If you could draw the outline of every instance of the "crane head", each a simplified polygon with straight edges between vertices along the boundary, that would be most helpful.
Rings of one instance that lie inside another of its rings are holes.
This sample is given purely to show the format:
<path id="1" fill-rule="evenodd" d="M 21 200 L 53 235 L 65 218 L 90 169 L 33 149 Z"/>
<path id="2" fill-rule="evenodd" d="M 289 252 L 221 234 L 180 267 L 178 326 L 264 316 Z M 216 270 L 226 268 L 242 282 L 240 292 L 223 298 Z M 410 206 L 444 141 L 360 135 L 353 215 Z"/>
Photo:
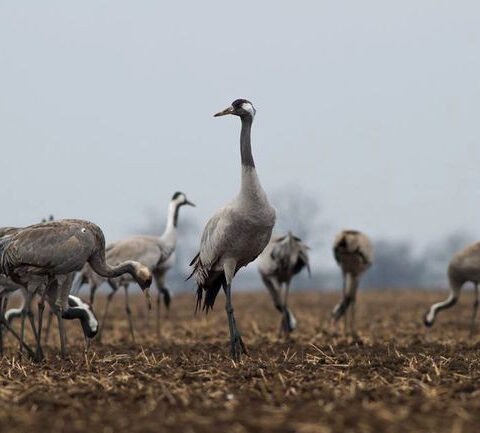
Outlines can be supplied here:
<path id="1" fill-rule="evenodd" d="M 137 262 L 135 266 L 136 269 L 135 278 L 140 287 L 144 293 L 147 301 L 148 309 L 151 309 L 151 298 L 150 294 L 149 289 L 152 283 L 152 274 L 150 270 L 145 266 Z"/>
<path id="2" fill-rule="evenodd" d="M 214 113 L 214 117 L 218 117 L 231 114 L 238 116 L 242 118 L 249 117 L 252 119 L 255 118 L 256 110 L 251 102 L 245 99 L 237 99 L 230 106 L 223 110 L 215 114 Z"/>
<path id="3" fill-rule="evenodd" d="M 184 205 L 188 205 L 194 207 L 195 207 L 195 204 L 188 200 L 185 194 L 185 193 L 177 191 L 174 194 L 172 197 L 171 201 L 176 203 L 180 206 Z"/>

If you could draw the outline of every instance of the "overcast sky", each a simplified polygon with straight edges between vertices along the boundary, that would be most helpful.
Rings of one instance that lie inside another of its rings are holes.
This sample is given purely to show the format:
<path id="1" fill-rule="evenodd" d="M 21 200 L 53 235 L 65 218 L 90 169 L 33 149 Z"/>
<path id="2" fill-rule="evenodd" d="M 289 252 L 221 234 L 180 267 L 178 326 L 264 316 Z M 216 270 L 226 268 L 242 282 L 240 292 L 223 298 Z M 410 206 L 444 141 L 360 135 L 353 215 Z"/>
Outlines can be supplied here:
<path id="1" fill-rule="evenodd" d="M 0 144 L 1 152 L 0 225 L 28 225 L 53 212 L 54 216 L 91 219 L 103 228 L 109 240 L 119 239 L 147 221 L 147 208 L 165 209 L 172 192 L 182 189 L 198 207 L 188 211 L 204 223 L 213 212 L 236 194 L 239 187 L 239 119 L 211 117 L 240 96 L 251 100 L 258 110 L 253 132 L 254 153 L 261 180 L 268 194 L 293 184 L 309 191 L 321 204 L 328 227 L 323 236 L 329 244 L 335 231 L 347 227 L 362 229 L 374 237 L 409 238 L 419 246 L 459 229 L 480 238 L 480 2 L 423 0 L 388 2 L 382 1 L 217 1 L 164 2 L 158 1 L 0 1 Z"/>

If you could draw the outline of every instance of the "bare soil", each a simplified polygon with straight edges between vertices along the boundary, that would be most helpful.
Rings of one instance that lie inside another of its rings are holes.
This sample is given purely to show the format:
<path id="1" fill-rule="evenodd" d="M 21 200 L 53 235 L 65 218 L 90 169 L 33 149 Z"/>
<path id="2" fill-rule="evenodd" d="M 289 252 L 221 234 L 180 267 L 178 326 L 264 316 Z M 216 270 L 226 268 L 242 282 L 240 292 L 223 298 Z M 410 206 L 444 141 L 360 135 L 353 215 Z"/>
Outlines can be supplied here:
<path id="1" fill-rule="evenodd" d="M 338 298 L 337 294 L 322 293 L 292 294 L 291 303 L 300 325 L 288 342 L 278 338 L 279 316 L 265 293 L 234 295 L 237 320 L 251 355 L 236 365 L 228 356 L 227 324 L 221 295 L 213 312 L 195 317 L 193 294 L 175 297 L 168 317 L 163 316 L 160 338 L 155 335 L 153 311 L 148 324 L 144 298 L 140 295 L 133 297 L 136 334 L 136 344 L 130 341 L 124 307 L 123 293 L 117 295 L 102 344 L 95 342 L 86 355 L 78 323 L 68 323 L 70 356 L 66 361 L 58 358 L 58 335 L 54 332 L 46 350 L 47 360 L 39 365 L 19 356 L 16 343 L 8 337 L 6 355 L 0 361 L 0 432 L 176 432 L 287 433 L 409 432 L 456 433 L 480 431 L 480 347 L 478 338 L 469 339 L 468 326 L 471 315 L 471 295 L 466 293 L 460 305 L 441 313 L 433 329 L 427 332 L 422 323 L 422 315 L 431 303 L 444 298 L 447 294 L 410 291 L 360 293 L 357 305 L 358 337 L 335 335 L 328 329 L 329 312 Z M 97 310 L 102 311 L 105 298 L 99 295 Z"/>

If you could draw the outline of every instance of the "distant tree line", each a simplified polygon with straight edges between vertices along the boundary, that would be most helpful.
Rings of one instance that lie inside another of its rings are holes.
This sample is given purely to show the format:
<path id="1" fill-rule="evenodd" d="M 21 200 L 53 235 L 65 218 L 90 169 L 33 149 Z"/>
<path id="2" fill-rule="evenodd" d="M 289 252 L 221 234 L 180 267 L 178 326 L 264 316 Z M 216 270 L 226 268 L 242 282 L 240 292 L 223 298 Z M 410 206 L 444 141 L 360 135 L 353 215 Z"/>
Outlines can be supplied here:
<path id="1" fill-rule="evenodd" d="M 443 238 L 421 251 L 416 251 L 410 242 L 402 240 L 373 239 L 375 254 L 374 264 L 362 280 L 362 287 L 379 289 L 396 288 L 438 288 L 447 286 L 446 269 L 450 260 L 454 253 L 475 240 L 465 232 L 457 232 Z M 319 205 L 315 198 L 300 188 L 289 187 L 272 195 L 272 201 L 277 210 L 276 233 L 284 233 L 289 230 L 307 242 L 314 252 L 317 248 L 330 248 L 331 238 L 327 241 L 321 237 L 326 225 L 322 222 Z M 178 238 L 176 254 L 176 264 L 167 277 L 168 286 L 175 292 L 194 291 L 194 281 L 185 281 L 189 271 L 189 263 L 198 250 L 202 228 L 196 219 L 185 212 L 179 217 Z M 312 261 L 312 275 L 309 279 L 306 272 L 299 275 L 294 282 L 295 290 L 318 289 L 333 289 L 341 287 L 341 276 L 338 268 L 330 264 L 326 266 Z M 164 209 L 149 209 L 146 213 L 146 221 L 142 226 L 134 228 L 136 233 L 159 235 L 163 232 L 165 225 Z M 240 272 L 236 281 L 236 290 L 264 288 L 254 263 Z"/>

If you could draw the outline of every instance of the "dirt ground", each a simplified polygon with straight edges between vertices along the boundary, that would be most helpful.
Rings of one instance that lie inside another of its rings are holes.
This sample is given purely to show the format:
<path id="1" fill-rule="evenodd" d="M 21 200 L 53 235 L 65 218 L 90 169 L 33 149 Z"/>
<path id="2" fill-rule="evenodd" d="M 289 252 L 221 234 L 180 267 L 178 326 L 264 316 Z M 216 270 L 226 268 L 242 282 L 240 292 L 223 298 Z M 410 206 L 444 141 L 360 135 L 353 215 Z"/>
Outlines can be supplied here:
<path id="1" fill-rule="evenodd" d="M 210 315 L 193 317 L 194 295 L 175 296 L 169 318 L 164 318 L 159 339 L 155 336 L 153 314 L 148 324 L 144 300 L 140 295 L 133 298 L 137 344 L 130 342 L 123 302 L 123 292 L 115 297 L 112 318 L 105 330 L 103 344 L 94 343 L 88 354 L 84 353 L 79 323 L 68 323 L 70 356 L 64 362 L 57 357 L 58 336 L 54 333 L 46 351 L 48 360 L 39 365 L 18 357 L 16 342 L 8 338 L 6 355 L 0 362 L 0 432 L 168 432 L 287 432 L 291 433 L 336 432 L 410 432 L 455 433 L 480 431 L 480 338 L 468 339 L 468 324 L 471 314 L 471 294 L 466 292 L 460 305 L 441 313 L 434 328 L 426 333 L 421 322 L 422 315 L 431 302 L 445 298 L 446 294 L 409 291 L 361 293 L 357 303 L 358 338 L 333 335 L 327 328 L 329 312 L 337 299 L 337 294 L 321 293 L 293 294 L 290 300 L 300 325 L 289 342 L 277 338 L 280 317 L 265 293 L 234 295 L 237 320 L 251 355 L 237 364 L 228 359 L 227 328 L 222 295 Z M 105 299 L 100 295 L 96 309 L 101 312 Z"/>

